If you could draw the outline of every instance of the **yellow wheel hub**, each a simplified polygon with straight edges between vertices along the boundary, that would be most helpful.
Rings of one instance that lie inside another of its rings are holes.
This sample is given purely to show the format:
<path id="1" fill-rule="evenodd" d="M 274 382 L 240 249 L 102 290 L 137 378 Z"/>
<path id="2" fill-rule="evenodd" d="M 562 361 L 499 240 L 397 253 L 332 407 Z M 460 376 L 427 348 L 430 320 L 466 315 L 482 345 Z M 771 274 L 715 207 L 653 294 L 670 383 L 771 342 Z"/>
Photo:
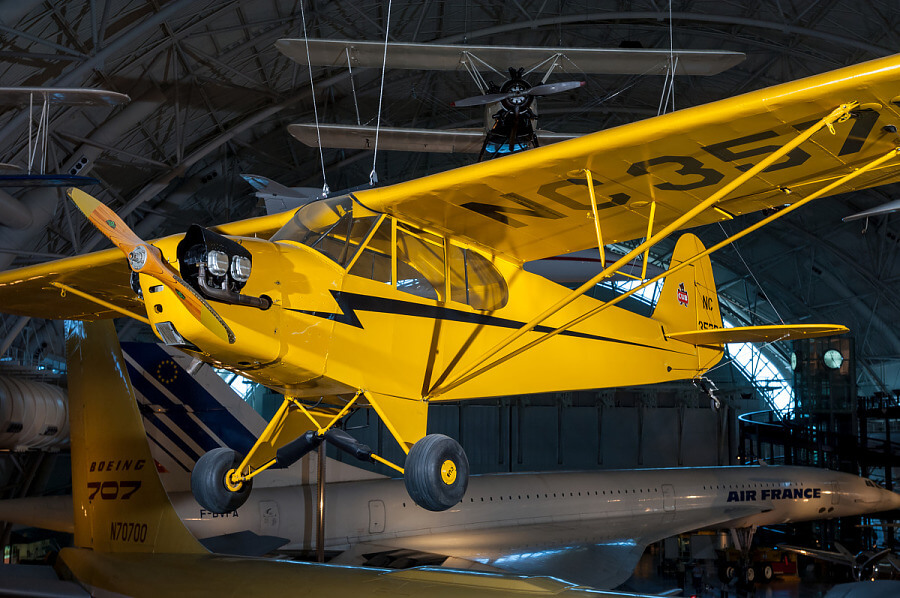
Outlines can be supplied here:
<path id="1" fill-rule="evenodd" d="M 451 486 L 456 480 L 457 474 L 457 468 L 455 463 L 452 460 L 448 459 L 443 462 L 441 469 L 441 478 L 444 483 Z"/>
<path id="2" fill-rule="evenodd" d="M 227 489 L 232 492 L 237 492 L 241 490 L 243 483 L 240 479 L 235 469 L 230 469 L 225 475 L 225 484 Z"/>

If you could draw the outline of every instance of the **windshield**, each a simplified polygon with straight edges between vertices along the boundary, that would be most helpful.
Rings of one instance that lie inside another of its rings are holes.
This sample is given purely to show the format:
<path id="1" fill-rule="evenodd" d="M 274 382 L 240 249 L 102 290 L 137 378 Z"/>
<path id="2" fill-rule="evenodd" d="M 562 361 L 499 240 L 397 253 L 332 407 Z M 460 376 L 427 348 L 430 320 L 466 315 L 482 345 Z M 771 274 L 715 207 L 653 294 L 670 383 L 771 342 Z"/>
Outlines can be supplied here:
<path id="1" fill-rule="evenodd" d="M 300 243 L 317 250 L 345 268 L 353 275 L 391 285 L 399 291 L 442 302 L 448 300 L 466 304 L 478 310 L 494 310 L 504 307 L 508 300 L 508 288 L 505 280 L 490 260 L 473 250 L 455 245 L 442 236 L 398 221 L 385 215 L 373 212 L 354 202 L 350 196 L 344 195 L 311 203 L 298 209 L 292 218 L 270 240 Z"/>
<path id="2" fill-rule="evenodd" d="M 297 210 L 293 217 L 272 237 L 271 241 L 290 241 L 304 244 L 317 250 L 343 266 L 347 265 L 380 216 L 354 203 L 350 196 L 345 195 L 311 203 Z"/>

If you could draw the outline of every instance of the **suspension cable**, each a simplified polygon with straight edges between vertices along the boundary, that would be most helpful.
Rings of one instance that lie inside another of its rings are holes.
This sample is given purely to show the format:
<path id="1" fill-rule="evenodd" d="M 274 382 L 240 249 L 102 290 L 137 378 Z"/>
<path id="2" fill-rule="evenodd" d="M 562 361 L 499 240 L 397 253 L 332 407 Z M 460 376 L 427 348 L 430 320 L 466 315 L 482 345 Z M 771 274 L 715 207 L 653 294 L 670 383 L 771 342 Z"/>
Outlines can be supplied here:
<path id="1" fill-rule="evenodd" d="M 385 30 L 385 38 L 383 56 L 383 62 L 380 86 L 378 109 L 376 123 L 376 131 L 373 156 L 373 163 L 369 181 L 373 187 L 377 182 L 376 166 L 378 143 L 380 128 L 384 84 L 386 67 L 386 56 L 388 45 L 390 27 L 391 5 L 393 0 L 388 0 L 388 5 Z"/>
<path id="2" fill-rule="evenodd" d="M 672 7 L 672 0 L 669 0 L 668 10 L 669 14 L 669 21 L 668 25 L 669 35 L 669 57 L 666 75 L 658 109 L 658 116 L 669 111 L 674 111 L 675 106 L 674 101 L 674 87 L 675 73 L 677 66 L 677 61 L 674 55 L 674 37 Z"/>
<path id="3" fill-rule="evenodd" d="M 352 90 L 354 105 L 355 110 L 356 114 L 357 125 L 361 125 L 361 121 L 360 116 L 358 105 L 357 94 L 353 77 L 352 70 L 352 63 L 348 47 L 345 47 L 345 51 L 347 59 L 349 76 Z"/>
<path id="4" fill-rule="evenodd" d="M 746 269 L 756 286 L 758 290 L 762 292 L 763 296 L 770 306 L 778 319 L 783 324 L 785 323 L 779 312 L 761 284 L 751 269 L 748 263 L 744 258 L 735 243 L 731 241 L 730 245 Z M 723 233 L 728 237 L 728 233 L 720 221 L 718 224 Z M 748 304 L 748 310 L 751 308 Z"/>
<path id="5" fill-rule="evenodd" d="M 320 161 L 323 179 L 323 186 L 322 193 L 323 197 L 327 196 L 330 191 L 326 178 L 324 156 L 318 119 L 316 98 L 308 40 L 307 31 L 305 21 L 304 0 L 299 1 L 301 13 L 301 20 L 303 27 L 303 34 L 306 52 L 310 83 L 317 137 L 318 148 L 320 156 Z"/>

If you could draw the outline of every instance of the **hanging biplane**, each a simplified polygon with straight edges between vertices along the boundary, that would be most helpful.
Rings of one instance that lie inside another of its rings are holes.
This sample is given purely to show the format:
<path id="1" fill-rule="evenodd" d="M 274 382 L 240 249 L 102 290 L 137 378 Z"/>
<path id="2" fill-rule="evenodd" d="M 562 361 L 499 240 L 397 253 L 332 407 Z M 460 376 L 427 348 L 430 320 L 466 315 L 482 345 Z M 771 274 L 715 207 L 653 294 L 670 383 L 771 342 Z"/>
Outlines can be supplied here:
<path id="1" fill-rule="evenodd" d="M 372 149 L 377 135 L 380 149 L 419 152 L 459 153 L 479 153 L 479 159 L 495 157 L 572 138 L 578 135 L 533 129 L 537 114 L 535 97 L 543 97 L 581 87 L 585 81 L 567 81 L 548 83 L 548 78 L 556 72 L 581 77 L 590 74 L 664 75 L 668 78 L 675 75 L 707 76 L 716 74 L 743 61 L 745 56 L 740 52 L 704 50 L 666 50 L 639 48 L 598 48 L 495 46 L 377 42 L 323 39 L 282 39 L 275 46 L 285 55 L 304 66 L 347 67 L 352 75 L 354 68 L 384 68 L 468 73 L 482 94 L 453 102 L 455 107 L 482 106 L 486 108 L 484 128 L 445 129 L 380 127 L 360 124 L 357 109 L 357 125 L 323 123 L 290 125 L 287 131 L 307 146 L 355 149 Z M 500 85 L 489 82 L 482 73 L 501 79 Z"/>
<path id="2" fill-rule="evenodd" d="M 136 236 L 109 208 L 79 190 L 70 190 L 72 199 L 117 248 L 0 274 L 0 310 L 45 318 L 96 319 L 127 315 L 149 323 L 158 338 L 204 361 L 236 372 L 285 394 L 284 402 L 246 457 L 225 449 L 208 452 L 194 469 L 192 484 L 197 499 L 210 511 L 231 511 L 245 499 L 259 470 L 290 465 L 325 439 L 363 459 L 377 460 L 402 472 L 414 502 L 433 511 L 449 508 L 464 496 L 469 466 L 460 445 L 448 437 L 426 433 L 428 404 L 433 401 L 642 384 L 699 378 L 722 357 L 724 342 L 767 341 L 844 332 L 843 326 L 821 325 L 723 328 L 708 253 L 818 197 L 899 180 L 900 54 L 416 180 L 316 201 L 293 211 L 207 228 L 193 226 L 185 233 L 147 242 Z M 730 219 L 767 208 L 782 208 L 706 251 L 691 233 L 679 238 L 668 271 L 632 289 L 666 278 L 655 310 L 648 318 L 614 306 L 624 295 L 604 303 L 582 293 L 676 230 Z M 648 239 L 572 291 L 522 269 L 525 261 L 642 237 Z M 374 453 L 337 426 L 350 409 L 372 407 L 407 455 L 402 467 Z"/>
<path id="3" fill-rule="evenodd" d="M 86 158 L 72 166 L 68 173 L 45 174 L 45 169 L 49 145 L 51 122 L 50 116 L 52 106 L 102 106 L 109 107 L 124 104 L 131 100 L 127 95 L 101 89 L 81 88 L 25 87 L 0 87 L 0 105 L 13 105 L 28 109 L 28 148 L 26 158 L 27 172 L 22 172 L 23 168 L 10 164 L 2 164 L 0 170 L 0 187 L 41 187 L 82 186 L 100 183 L 96 178 L 78 175 L 87 162 Z M 37 109 L 38 113 L 38 122 L 35 128 L 33 113 Z"/>

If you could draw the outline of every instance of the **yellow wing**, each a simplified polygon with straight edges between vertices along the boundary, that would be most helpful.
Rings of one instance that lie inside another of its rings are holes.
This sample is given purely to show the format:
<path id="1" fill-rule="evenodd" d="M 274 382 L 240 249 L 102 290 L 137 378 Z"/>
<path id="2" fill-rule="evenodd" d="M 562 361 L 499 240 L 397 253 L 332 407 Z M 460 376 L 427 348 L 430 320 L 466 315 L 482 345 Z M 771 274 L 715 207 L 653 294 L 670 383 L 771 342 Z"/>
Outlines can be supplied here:
<path id="1" fill-rule="evenodd" d="M 52 319 L 98 319 L 120 317 L 120 313 L 70 292 L 66 292 L 52 283 L 60 283 L 142 316 L 146 313 L 143 303 L 130 287 L 130 271 L 125 256 L 118 248 L 106 250 L 12 270 L 0 272 L 0 305 L 5 313 Z M 214 227 L 215 231 L 228 235 L 269 237 L 293 216 L 293 211 L 238 221 Z M 167 239 L 178 239 L 184 235 L 178 234 Z"/>
<path id="2" fill-rule="evenodd" d="M 791 203 L 900 144 L 900 54 L 653 118 L 509 156 L 386 187 L 360 191 L 353 194 L 363 205 L 492 249 L 513 258 L 526 261 L 570 252 L 598 245 L 584 169 L 592 171 L 605 244 L 643 237 L 647 232 L 651 203 L 656 201 L 655 231 L 670 223 L 841 104 L 859 102 L 852 118 L 834 125 L 834 135 L 825 129 L 687 225 L 694 226 L 731 218 L 736 215 Z M 839 193 L 900 180 L 900 165 L 894 161 L 854 179 Z"/>

